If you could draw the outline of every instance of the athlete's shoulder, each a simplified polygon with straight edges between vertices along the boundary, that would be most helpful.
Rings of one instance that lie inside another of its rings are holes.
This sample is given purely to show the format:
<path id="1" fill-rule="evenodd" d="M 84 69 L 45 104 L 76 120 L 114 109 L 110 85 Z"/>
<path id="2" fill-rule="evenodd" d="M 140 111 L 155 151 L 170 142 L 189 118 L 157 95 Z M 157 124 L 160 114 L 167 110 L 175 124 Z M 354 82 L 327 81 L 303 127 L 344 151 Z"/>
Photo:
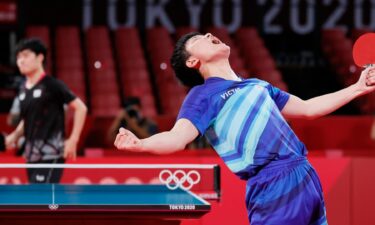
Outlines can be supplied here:
<path id="1" fill-rule="evenodd" d="M 45 78 L 44 76 L 40 83 L 44 85 L 51 85 L 57 83 L 57 79 L 54 77 L 50 75 L 46 75 Z"/>
<path id="2" fill-rule="evenodd" d="M 242 82 L 246 83 L 244 84 L 252 85 L 256 85 L 264 87 L 266 87 L 270 85 L 268 82 L 257 78 L 250 78 L 246 79 L 243 79 Z"/>
<path id="3" fill-rule="evenodd" d="M 245 80 L 248 81 L 250 83 L 258 84 L 263 85 L 265 85 L 269 83 L 265 81 L 257 78 L 250 78 Z"/>
<path id="4" fill-rule="evenodd" d="M 203 85 L 199 85 L 195 86 L 189 90 L 189 91 L 185 99 L 186 100 L 198 99 L 198 98 L 200 99 L 205 97 L 203 96 L 207 96 L 207 91 L 204 85 L 202 84 Z"/>
<path id="5" fill-rule="evenodd" d="M 50 75 L 46 76 L 44 79 L 45 83 L 47 83 L 49 85 L 56 87 L 56 86 L 60 87 L 63 86 L 63 87 L 67 85 L 61 80 L 57 78 Z"/>
<path id="6" fill-rule="evenodd" d="M 57 78 L 51 75 L 47 75 L 45 78 L 46 81 L 49 82 L 58 82 L 61 81 Z"/>

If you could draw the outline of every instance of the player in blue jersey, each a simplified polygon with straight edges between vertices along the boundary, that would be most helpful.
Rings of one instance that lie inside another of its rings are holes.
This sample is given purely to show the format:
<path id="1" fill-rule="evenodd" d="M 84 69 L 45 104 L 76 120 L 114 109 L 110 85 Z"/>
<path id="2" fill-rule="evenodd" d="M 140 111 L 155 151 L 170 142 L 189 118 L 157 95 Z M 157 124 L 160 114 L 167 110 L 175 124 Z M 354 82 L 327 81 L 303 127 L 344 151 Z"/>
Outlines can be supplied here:
<path id="1" fill-rule="evenodd" d="M 181 108 L 176 123 L 170 131 L 157 134 L 145 139 L 139 139 L 130 131 L 120 128 L 114 144 L 119 149 L 135 151 L 145 151 L 161 154 L 171 153 L 182 149 L 199 135 L 205 135 L 213 147 L 231 170 L 240 178 L 247 181 L 246 201 L 250 225 L 268 224 L 286 224 L 290 225 L 327 224 L 324 202 L 320 182 L 316 173 L 306 158 L 307 151 L 304 145 L 296 136 L 284 118 L 316 118 L 330 113 L 357 97 L 375 90 L 375 67 L 363 70 L 358 82 L 342 90 L 307 100 L 302 100 L 275 87 L 264 81 L 256 79 L 248 79 L 244 80 L 238 77 L 229 64 L 230 48 L 211 34 L 190 33 L 184 36 L 177 42 L 171 61 L 176 74 L 183 84 L 192 87 Z"/>

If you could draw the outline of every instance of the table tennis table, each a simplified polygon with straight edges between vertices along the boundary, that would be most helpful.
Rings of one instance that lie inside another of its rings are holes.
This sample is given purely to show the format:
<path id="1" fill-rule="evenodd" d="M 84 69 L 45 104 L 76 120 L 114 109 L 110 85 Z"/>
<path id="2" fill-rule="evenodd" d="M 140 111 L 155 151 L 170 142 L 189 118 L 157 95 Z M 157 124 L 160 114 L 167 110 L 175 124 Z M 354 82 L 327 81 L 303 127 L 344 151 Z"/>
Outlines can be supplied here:
<path id="1" fill-rule="evenodd" d="M 69 224 L 102 224 L 111 222 L 111 225 L 120 224 L 174 224 L 180 224 L 181 219 L 192 218 L 199 218 L 210 211 L 210 204 L 193 193 L 182 189 L 170 190 L 163 185 L 76 185 L 54 184 L 32 184 L 28 185 L 0 185 L 0 224 L 25 224 L 26 220 L 28 225 L 33 221 L 37 224 L 56 224 L 56 221 L 60 221 L 69 220 Z M 6 221 L 12 221 L 12 223 L 3 223 Z"/>

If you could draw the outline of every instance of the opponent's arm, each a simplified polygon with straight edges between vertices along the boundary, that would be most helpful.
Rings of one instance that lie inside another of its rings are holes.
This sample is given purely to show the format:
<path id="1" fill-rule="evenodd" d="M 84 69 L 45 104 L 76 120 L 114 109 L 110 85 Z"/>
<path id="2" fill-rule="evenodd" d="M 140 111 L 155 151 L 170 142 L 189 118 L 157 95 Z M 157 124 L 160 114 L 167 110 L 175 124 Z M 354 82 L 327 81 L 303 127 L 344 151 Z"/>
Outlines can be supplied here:
<path id="1" fill-rule="evenodd" d="M 303 100 L 295 96 L 291 95 L 288 101 L 284 107 L 281 112 L 285 117 L 290 118 L 303 118 L 312 119 L 320 117 L 328 114 L 334 111 L 342 106 L 346 104 L 355 98 L 373 91 L 375 90 L 375 67 L 365 69 L 362 73 L 358 81 L 354 84 L 348 87 L 336 92 L 320 96 L 307 100 Z"/>
<path id="2" fill-rule="evenodd" d="M 23 136 L 24 132 L 24 121 L 22 120 L 18 125 L 16 129 L 10 134 L 6 136 L 5 140 L 5 144 L 7 149 L 11 149 L 20 137 Z"/>
<path id="3" fill-rule="evenodd" d="M 126 150 L 140 152 L 149 152 L 157 154 L 166 154 L 175 152 L 184 149 L 186 145 L 194 140 L 199 134 L 197 129 L 189 120 L 185 119 L 179 119 L 171 130 L 169 131 L 156 134 L 148 138 L 142 139 L 137 138 L 133 133 L 121 127 L 114 143 L 115 147 L 121 150 Z"/>
<path id="4" fill-rule="evenodd" d="M 64 153 L 64 157 L 69 157 L 75 159 L 76 155 L 77 144 L 79 140 L 80 135 L 82 131 L 87 113 L 87 108 L 85 104 L 78 98 L 75 98 L 70 104 L 69 102 L 69 107 L 73 109 L 74 111 L 74 117 L 73 126 L 71 134 L 67 140 L 65 142 Z"/>

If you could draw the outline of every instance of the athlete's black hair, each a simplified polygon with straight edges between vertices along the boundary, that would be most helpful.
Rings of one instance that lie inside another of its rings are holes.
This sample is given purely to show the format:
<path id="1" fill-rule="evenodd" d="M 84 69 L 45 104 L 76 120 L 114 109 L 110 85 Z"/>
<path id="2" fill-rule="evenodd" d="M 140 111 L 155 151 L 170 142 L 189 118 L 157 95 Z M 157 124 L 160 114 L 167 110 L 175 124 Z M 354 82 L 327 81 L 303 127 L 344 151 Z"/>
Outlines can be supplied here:
<path id="1" fill-rule="evenodd" d="M 24 39 L 19 42 L 16 47 L 16 55 L 22 51 L 27 50 L 29 50 L 33 52 L 37 55 L 42 54 L 44 57 L 43 64 L 47 63 L 46 62 L 47 51 L 47 47 L 45 45 L 40 39 L 36 38 L 27 38 L 29 39 Z"/>
<path id="2" fill-rule="evenodd" d="M 182 36 L 177 42 L 174 49 L 173 54 L 170 60 L 172 67 L 174 70 L 176 76 L 181 83 L 186 86 L 191 87 L 205 83 L 203 78 L 197 69 L 193 68 L 190 68 L 186 66 L 186 61 L 189 57 L 190 56 L 186 49 L 185 45 L 188 40 L 193 37 L 197 35 L 202 35 L 198 32 L 192 32 Z"/>

